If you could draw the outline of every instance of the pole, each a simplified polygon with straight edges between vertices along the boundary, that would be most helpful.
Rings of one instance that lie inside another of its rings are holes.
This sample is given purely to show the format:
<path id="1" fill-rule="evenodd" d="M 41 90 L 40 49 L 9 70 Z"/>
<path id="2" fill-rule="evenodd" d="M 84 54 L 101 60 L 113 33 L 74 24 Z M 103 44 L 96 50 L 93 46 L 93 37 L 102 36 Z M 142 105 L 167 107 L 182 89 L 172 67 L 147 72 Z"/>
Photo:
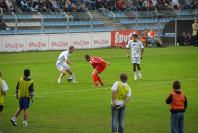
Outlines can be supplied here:
<path id="1" fill-rule="evenodd" d="M 175 18 L 175 46 L 177 46 L 177 18 Z"/>

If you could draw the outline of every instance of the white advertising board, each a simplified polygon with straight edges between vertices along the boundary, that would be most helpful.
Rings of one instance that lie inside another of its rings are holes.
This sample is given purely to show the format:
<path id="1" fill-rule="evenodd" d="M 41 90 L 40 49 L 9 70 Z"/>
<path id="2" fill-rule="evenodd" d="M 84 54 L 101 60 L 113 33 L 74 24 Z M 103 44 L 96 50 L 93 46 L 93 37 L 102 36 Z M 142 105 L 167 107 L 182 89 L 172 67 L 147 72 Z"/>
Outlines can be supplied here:
<path id="1" fill-rule="evenodd" d="M 49 34 L 29 35 L 10 35 L 0 36 L 0 41 L 1 45 L 0 48 L 0 52 L 15 52 L 26 51 L 30 51 L 39 50 L 37 51 L 46 50 L 62 50 L 66 49 L 71 45 L 72 45 L 77 49 L 99 48 L 106 47 L 110 47 L 111 45 L 111 32 L 91 32 L 89 33 L 77 33 L 57 34 Z"/>

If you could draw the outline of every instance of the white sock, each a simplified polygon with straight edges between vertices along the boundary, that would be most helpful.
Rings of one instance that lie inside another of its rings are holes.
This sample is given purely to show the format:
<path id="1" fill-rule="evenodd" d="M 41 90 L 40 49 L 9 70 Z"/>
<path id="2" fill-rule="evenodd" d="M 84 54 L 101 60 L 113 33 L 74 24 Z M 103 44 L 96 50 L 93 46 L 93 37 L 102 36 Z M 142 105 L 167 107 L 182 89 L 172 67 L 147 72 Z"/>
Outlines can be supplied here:
<path id="1" fill-rule="evenodd" d="M 73 82 L 76 82 L 74 74 L 71 75 Z"/>
<path id="2" fill-rule="evenodd" d="M 62 72 L 59 77 L 59 80 L 61 80 L 63 76 Z"/>
<path id="3" fill-rule="evenodd" d="M 135 71 L 134 74 L 134 79 L 137 80 L 137 75 Z"/>
<path id="4" fill-rule="evenodd" d="M 17 119 L 14 115 L 12 118 L 15 122 Z"/>
<path id="5" fill-rule="evenodd" d="M 140 79 L 142 79 L 142 75 L 140 70 L 138 70 L 138 75 Z"/>

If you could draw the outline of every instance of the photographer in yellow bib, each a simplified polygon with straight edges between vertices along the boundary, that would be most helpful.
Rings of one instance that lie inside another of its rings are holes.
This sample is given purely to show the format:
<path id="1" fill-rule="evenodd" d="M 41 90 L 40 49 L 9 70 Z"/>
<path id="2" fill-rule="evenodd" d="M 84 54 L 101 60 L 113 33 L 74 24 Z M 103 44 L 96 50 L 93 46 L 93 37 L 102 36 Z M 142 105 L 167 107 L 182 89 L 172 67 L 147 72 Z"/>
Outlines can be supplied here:
<path id="1" fill-rule="evenodd" d="M 120 81 L 116 81 L 113 85 L 111 89 L 112 89 L 112 133 L 117 133 L 117 130 L 120 133 L 124 133 L 124 122 L 125 108 L 126 104 L 131 96 L 131 88 L 128 86 L 127 81 L 128 78 L 126 74 L 122 73 L 120 76 Z"/>

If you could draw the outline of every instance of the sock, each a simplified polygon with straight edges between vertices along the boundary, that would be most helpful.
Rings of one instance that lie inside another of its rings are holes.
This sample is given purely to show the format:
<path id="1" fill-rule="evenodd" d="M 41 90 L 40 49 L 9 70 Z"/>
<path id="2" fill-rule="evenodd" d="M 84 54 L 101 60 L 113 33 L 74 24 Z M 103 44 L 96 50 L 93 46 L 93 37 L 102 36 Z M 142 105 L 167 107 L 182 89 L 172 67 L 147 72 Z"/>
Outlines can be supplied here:
<path id="1" fill-rule="evenodd" d="M 138 75 L 141 76 L 141 72 L 142 71 L 138 70 Z"/>
<path id="2" fill-rule="evenodd" d="M 17 119 L 14 115 L 12 118 L 15 122 Z"/>
<path id="3" fill-rule="evenodd" d="M 62 72 L 59 77 L 59 80 L 61 80 L 63 76 Z"/>
<path id="4" fill-rule="evenodd" d="M 137 75 L 135 70 L 134 75 L 134 79 L 137 80 Z"/>
<path id="5" fill-rule="evenodd" d="M 73 82 L 76 82 L 74 74 L 70 75 L 72 78 Z"/>
<path id="6" fill-rule="evenodd" d="M 97 81 L 99 81 L 101 85 L 102 86 L 103 86 L 103 82 L 102 81 L 98 75 L 96 75 L 97 77 Z"/>
<path id="7" fill-rule="evenodd" d="M 95 86 L 97 86 L 98 76 L 95 74 L 92 75 L 92 76 L 94 83 Z"/>

